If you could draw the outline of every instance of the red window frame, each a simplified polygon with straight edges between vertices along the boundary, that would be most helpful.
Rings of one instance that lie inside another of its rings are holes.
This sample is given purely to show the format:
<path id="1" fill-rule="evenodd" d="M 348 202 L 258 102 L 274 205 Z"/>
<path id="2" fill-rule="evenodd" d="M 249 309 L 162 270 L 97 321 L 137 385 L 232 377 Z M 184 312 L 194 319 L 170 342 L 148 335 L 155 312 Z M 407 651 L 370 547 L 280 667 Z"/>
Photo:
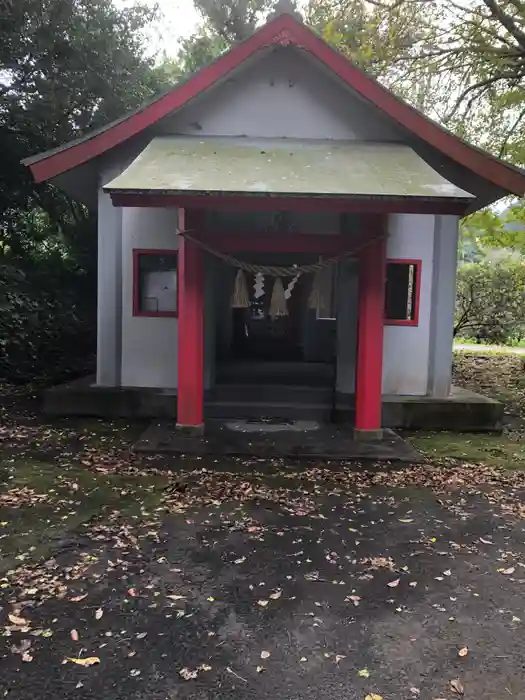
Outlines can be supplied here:
<path id="1" fill-rule="evenodd" d="M 178 283 L 178 250 L 168 249 L 138 249 L 134 248 L 132 252 L 133 254 L 133 316 L 142 317 L 178 317 L 179 292 Z M 140 309 L 140 297 L 139 260 L 141 255 L 167 255 L 176 256 L 177 260 L 177 279 L 176 302 L 176 311 L 144 311 Z"/>
<path id="2" fill-rule="evenodd" d="M 412 319 L 387 319 L 385 310 L 385 325 L 414 327 L 419 325 L 420 295 L 421 283 L 422 263 L 421 259 L 390 258 L 386 260 L 386 264 L 396 264 L 413 265 L 415 268 L 415 287 L 413 299 L 414 309 Z M 386 285 L 386 278 L 385 280 L 385 287 Z"/>

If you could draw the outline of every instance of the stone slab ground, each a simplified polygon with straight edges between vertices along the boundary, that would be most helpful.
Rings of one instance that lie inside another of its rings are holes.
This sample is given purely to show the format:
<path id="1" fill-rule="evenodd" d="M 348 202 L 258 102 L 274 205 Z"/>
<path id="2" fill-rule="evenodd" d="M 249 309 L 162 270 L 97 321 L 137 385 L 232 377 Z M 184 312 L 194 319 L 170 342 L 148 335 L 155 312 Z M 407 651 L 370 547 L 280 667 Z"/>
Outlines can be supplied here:
<path id="1" fill-rule="evenodd" d="M 3 647 L 0 686 L 3 696 L 17 698 L 103 699 L 229 698 L 261 698 L 361 700 L 370 692 L 389 700 L 459 697 L 450 682 L 463 689 L 466 699 L 523 698 L 525 645 L 523 599 L 525 564 L 523 524 L 515 505 L 522 486 L 486 484 L 473 488 L 474 474 L 464 469 L 446 471 L 429 477 L 418 469 L 370 474 L 350 470 L 330 471 L 316 467 L 300 472 L 276 464 L 273 473 L 257 473 L 257 464 L 235 464 L 215 473 L 198 470 L 180 472 L 134 511 L 113 503 L 107 511 L 62 535 L 36 563 L 28 552 L 1 578 Z M 72 482 L 68 498 L 64 481 L 54 510 L 73 512 L 79 495 Z M 149 488 L 147 478 L 136 475 L 135 495 Z M 100 661 L 87 668 L 73 661 L 96 657 Z M 7 505 L 1 517 L 13 517 Z"/>
<path id="2" fill-rule="evenodd" d="M 36 400 L 3 391 L 0 434 L 0 697 L 51 700 L 117 700 L 298 699 L 363 700 L 370 693 L 387 700 L 416 698 L 496 700 L 523 697 L 525 682 L 524 588 L 525 584 L 524 492 L 525 484 L 522 421 L 524 395 L 514 366 L 495 366 L 489 374 L 486 361 L 479 360 L 461 371 L 467 384 L 508 392 L 512 423 L 502 436 L 457 435 L 451 440 L 420 434 L 418 447 L 428 454 L 425 464 L 391 465 L 274 459 L 137 455 L 130 449 L 146 426 L 142 422 L 52 420 L 41 417 Z"/>
<path id="3" fill-rule="evenodd" d="M 313 421 L 251 421 L 241 420 L 221 421 L 215 420 L 206 422 L 204 434 L 195 436 L 178 430 L 173 422 L 155 421 L 149 425 L 134 446 L 136 452 L 196 455 L 213 455 L 222 457 L 230 455 L 271 458 L 314 459 L 344 461 L 354 460 L 418 462 L 423 458 L 409 443 L 391 430 L 384 429 L 382 439 L 363 438 L 355 439 L 351 427 L 324 424 Z"/>

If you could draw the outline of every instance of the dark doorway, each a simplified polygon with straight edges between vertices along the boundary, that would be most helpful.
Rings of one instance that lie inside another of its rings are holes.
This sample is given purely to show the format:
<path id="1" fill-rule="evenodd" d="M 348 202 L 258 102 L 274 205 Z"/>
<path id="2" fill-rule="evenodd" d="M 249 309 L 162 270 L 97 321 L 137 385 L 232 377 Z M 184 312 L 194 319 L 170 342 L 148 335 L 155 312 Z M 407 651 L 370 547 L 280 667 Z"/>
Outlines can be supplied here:
<path id="1" fill-rule="evenodd" d="M 302 337 L 308 290 L 307 278 L 300 276 L 293 281 L 293 286 L 286 301 L 288 315 L 273 317 L 270 313 L 271 301 L 275 277 L 260 275 L 257 281 L 253 275 L 247 275 L 250 300 L 249 308 L 233 309 L 232 352 L 234 357 L 243 359 L 283 361 L 298 361 L 303 358 Z M 283 285 L 286 290 L 292 282 L 292 278 L 283 279 Z"/>

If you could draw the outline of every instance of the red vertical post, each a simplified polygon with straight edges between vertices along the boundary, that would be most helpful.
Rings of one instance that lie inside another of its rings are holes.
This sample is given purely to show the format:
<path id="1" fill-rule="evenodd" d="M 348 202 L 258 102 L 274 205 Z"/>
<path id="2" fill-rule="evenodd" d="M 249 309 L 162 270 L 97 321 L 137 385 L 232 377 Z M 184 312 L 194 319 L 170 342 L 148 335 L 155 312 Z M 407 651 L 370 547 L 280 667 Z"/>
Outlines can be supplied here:
<path id="1" fill-rule="evenodd" d="M 355 437 L 381 437 L 382 389 L 383 339 L 386 267 L 386 238 L 379 238 L 360 253 L 359 264 L 358 338 L 357 343 L 356 396 Z M 380 232 L 379 227 L 374 227 L 376 234 Z"/>
<path id="2" fill-rule="evenodd" d="M 202 433 L 204 421 L 204 267 L 202 250 L 193 242 L 180 235 L 178 259 L 178 378 L 177 401 L 177 427 Z M 184 211 L 179 209 L 179 226 L 181 230 L 189 224 L 187 216 L 184 224 Z"/>

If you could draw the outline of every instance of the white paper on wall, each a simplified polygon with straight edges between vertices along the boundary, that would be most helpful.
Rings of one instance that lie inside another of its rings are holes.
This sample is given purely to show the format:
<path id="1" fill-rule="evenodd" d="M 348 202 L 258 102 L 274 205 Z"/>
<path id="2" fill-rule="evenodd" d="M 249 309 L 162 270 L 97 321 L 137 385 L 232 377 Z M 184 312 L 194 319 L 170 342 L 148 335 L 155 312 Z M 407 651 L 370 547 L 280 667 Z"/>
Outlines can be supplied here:
<path id="1" fill-rule="evenodd" d="M 145 272 L 143 280 L 143 308 L 145 311 L 160 312 L 175 312 L 177 309 L 177 273 L 174 269 L 173 271 L 157 271 Z"/>

